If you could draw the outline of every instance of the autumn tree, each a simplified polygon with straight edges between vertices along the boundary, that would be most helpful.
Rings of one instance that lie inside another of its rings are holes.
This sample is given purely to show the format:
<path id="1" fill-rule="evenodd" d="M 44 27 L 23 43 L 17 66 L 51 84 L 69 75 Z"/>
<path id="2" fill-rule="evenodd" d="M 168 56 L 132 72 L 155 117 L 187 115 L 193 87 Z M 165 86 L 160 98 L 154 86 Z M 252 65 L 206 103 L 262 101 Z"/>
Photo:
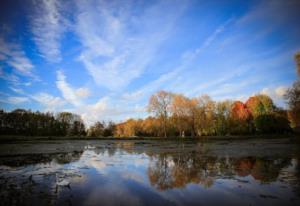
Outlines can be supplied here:
<path id="1" fill-rule="evenodd" d="M 197 110 L 196 111 L 195 130 L 197 131 L 197 135 L 200 136 L 205 135 L 209 135 L 215 133 L 215 102 L 207 95 L 202 95 L 196 99 Z"/>
<path id="2" fill-rule="evenodd" d="M 231 113 L 231 117 L 234 119 L 241 120 L 245 120 L 245 121 L 249 119 L 250 119 L 251 115 L 250 111 L 249 110 L 246 106 L 245 104 L 244 104 L 240 101 L 235 101 L 232 106 Z"/>
<path id="3" fill-rule="evenodd" d="M 218 102 L 216 104 L 216 133 L 219 135 L 224 135 L 228 133 L 229 133 L 229 123 L 232 101 L 228 100 L 224 101 Z"/>
<path id="4" fill-rule="evenodd" d="M 189 117 L 188 122 L 191 126 L 191 136 L 195 136 L 197 132 L 196 133 L 197 122 L 198 108 L 198 100 L 197 98 L 193 98 L 189 100 L 188 104 L 189 110 L 188 109 L 189 113 Z"/>
<path id="5" fill-rule="evenodd" d="M 158 119 L 150 116 L 143 120 L 142 124 L 143 132 L 145 136 L 160 136 L 161 131 L 160 128 L 160 123 Z"/>
<path id="6" fill-rule="evenodd" d="M 120 137 L 126 137 L 141 136 L 143 135 L 142 124 L 142 120 L 129 119 L 126 121 L 115 125 L 115 128 L 114 135 Z"/>
<path id="7" fill-rule="evenodd" d="M 148 111 L 155 114 L 155 116 L 159 118 L 163 127 L 164 135 L 164 137 L 167 137 L 167 124 L 168 118 L 170 111 L 170 107 L 172 99 L 172 94 L 169 92 L 167 92 L 162 90 L 152 95 L 150 98 L 148 106 Z"/>
<path id="8" fill-rule="evenodd" d="M 189 120 L 192 114 L 191 113 L 191 100 L 184 96 L 180 94 L 175 94 L 172 99 L 171 108 L 172 114 L 172 118 L 174 121 L 175 126 L 178 131 L 179 135 L 180 136 L 184 136 L 184 132 L 188 132 L 186 131 L 189 130 L 189 126 L 191 123 Z"/>
<path id="9" fill-rule="evenodd" d="M 251 114 L 253 117 L 254 118 L 258 117 L 260 115 L 273 113 L 275 109 L 276 108 L 274 104 L 272 99 L 268 96 L 263 94 L 259 94 L 251 97 L 247 100 L 245 104 L 248 109 L 250 110 Z"/>
<path id="10" fill-rule="evenodd" d="M 114 132 L 114 136 L 119 137 L 124 137 L 125 135 L 124 136 L 125 131 L 124 127 L 125 129 L 125 122 L 123 123 L 116 124 Z"/>
<path id="11" fill-rule="evenodd" d="M 231 133 L 236 134 L 243 134 L 251 132 L 252 129 L 251 124 L 251 120 L 252 118 L 250 110 L 247 108 L 245 104 L 244 104 L 240 101 L 235 101 L 232 105 L 231 111 L 230 114 L 230 127 Z"/>

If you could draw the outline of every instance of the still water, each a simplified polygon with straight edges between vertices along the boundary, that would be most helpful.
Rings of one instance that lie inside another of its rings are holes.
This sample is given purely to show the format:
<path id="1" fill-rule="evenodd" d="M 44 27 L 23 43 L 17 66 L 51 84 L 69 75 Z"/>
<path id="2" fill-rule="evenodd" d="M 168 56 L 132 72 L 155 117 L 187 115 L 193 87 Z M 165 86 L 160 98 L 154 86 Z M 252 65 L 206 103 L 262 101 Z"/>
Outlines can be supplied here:
<path id="1" fill-rule="evenodd" d="M 115 141 L 65 141 L 9 143 L 0 145 L 0 205 L 159 205 L 296 205 L 300 205 L 300 145 L 291 142 L 287 139 L 267 140 L 261 140 L 257 140 L 197 142 L 193 141 L 137 141 L 133 140 Z"/>

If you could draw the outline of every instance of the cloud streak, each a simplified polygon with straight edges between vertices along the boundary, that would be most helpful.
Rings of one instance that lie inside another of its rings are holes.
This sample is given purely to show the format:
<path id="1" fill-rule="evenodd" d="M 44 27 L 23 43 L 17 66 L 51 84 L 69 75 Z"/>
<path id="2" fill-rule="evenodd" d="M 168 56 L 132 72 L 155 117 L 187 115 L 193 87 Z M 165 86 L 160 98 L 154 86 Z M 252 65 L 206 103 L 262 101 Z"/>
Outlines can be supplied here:
<path id="1" fill-rule="evenodd" d="M 33 74 L 33 70 L 34 66 L 26 55 L 24 51 L 21 49 L 19 45 L 14 43 L 8 42 L 5 41 L 4 38 L 0 37 L 0 60 L 6 63 L 6 65 L 10 66 L 10 67 L 14 68 L 14 71 L 19 74 L 37 79 L 37 77 Z M 17 81 L 17 78 L 14 77 L 10 75 L 6 75 L 6 78 L 11 80 L 13 81 Z M 3 73 L 3 69 L 2 72 L 0 73 Z"/>
<path id="2" fill-rule="evenodd" d="M 44 106 L 46 111 L 56 111 L 62 109 L 60 108 L 66 104 L 66 101 L 65 101 L 59 97 L 55 97 L 47 93 L 43 92 L 36 94 L 31 96 L 32 99 Z"/>
<path id="3" fill-rule="evenodd" d="M 9 104 L 16 105 L 22 104 L 26 102 L 29 102 L 29 98 L 25 97 L 17 96 L 9 96 L 5 98 L 1 98 L 0 101 L 0 102 Z"/>
<path id="4" fill-rule="evenodd" d="M 133 14 L 134 6 L 135 2 L 119 2 L 115 5 L 113 2 L 99 1 L 99 6 L 94 7 L 94 1 L 89 2 L 81 2 L 77 4 L 79 14 L 77 17 L 77 33 L 84 48 L 79 58 L 89 73 L 93 78 L 96 84 L 103 86 L 111 90 L 117 90 L 125 87 L 142 74 L 157 51 L 159 47 L 169 35 L 177 19 L 184 11 L 186 5 L 173 6 L 177 4 L 172 1 L 164 1 L 144 9 L 141 16 L 137 16 Z M 161 25 L 155 29 L 154 25 Z M 168 8 L 168 11 L 164 11 L 163 8 Z M 164 19 L 159 17 L 164 15 Z"/>
<path id="5" fill-rule="evenodd" d="M 66 80 L 66 77 L 64 73 L 60 70 L 58 70 L 57 73 L 57 78 L 56 85 L 57 87 L 60 91 L 65 100 L 74 105 L 74 106 L 78 106 L 82 105 L 82 100 L 90 95 L 90 93 L 88 89 L 83 87 L 76 89 L 72 88 Z"/>
<path id="6" fill-rule="evenodd" d="M 174 85 L 182 85 L 182 79 L 177 78 L 181 73 L 185 72 L 186 69 L 191 67 L 195 60 L 204 50 L 210 46 L 217 37 L 217 36 L 221 34 L 232 21 L 234 21 L 234 18 L 230 18 L 224 23 L 218 26 L 211 35 L 208 36 L 204 41 L 201 46 L 193 50 L 188 51 L 183 53 L 181 57 L 181 62 L 179 66 L 159 76 L 158 78 L 139 89 L 133 92 L 124 94 L 123 97 L 126 100 L 139 98 L 147 96 L 152 93 L 159 89 L 162 89 L 162 87 L 166 87 L 167 83 Z M 208 87 L 210 85 L 215 83 L 208 83 L 206 86 L 204 85 L 193 87 L 193 89 L 189 89 L 188 95 L 196 92 L 200 89 L 204 87 Z M 219 79 L 216 83 L 224 81 L 232 77 L 231 75 L 228 77 Z"/>
<path id="7" fill-rule="evenodd" d="M 62 16 L 60 11 L 61 7 L 61 1 L 53 0 L 43 0 L 39 1 L 34 1 L 33 7 L 35 7 L 34 14 L 31 18 L 31 29 L 34 37 L 33 38 L 42 56 L 46 59 L 51 62 L 58 62 L 61 60 L 60 43 L 61 37 L 64 31 L 65 23 L 66 19 Z"/>

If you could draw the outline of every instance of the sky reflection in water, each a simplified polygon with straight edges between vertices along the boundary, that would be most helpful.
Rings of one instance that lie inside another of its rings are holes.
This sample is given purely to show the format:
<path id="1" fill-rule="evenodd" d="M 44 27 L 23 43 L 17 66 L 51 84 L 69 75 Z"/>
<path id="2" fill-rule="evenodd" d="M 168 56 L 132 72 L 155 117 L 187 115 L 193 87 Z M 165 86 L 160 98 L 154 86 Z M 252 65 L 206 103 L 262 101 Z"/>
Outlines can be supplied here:
<path id="1" fill-rule="evenodd" d="M 216 154 L 211 151 L 215 148 L 206 144 L 194 143 L 171 144 L 165 143 L 159 146 L 136 146 L 136 142 L 125 142 L 103 145 L 99 143 L 95 145 L 88 144 L 80 151 L 75 151 L 68 153 L 58 153 L 47 156 L 50 161 L 41 163 L 34 162 L 15 165 L 2 163 L 0 167 L 1 198 L 9 203 L 61 204 L 82 205 L 212 205 L 219 204 L 224 205 L 296 205 L 300 203 L 299 181 L 300 177 L 299 157 L 291 151 L 282 157 L 261 154 L 257 156 L 245 156 Z M 10 198 L 18 194 L 18 198 Z"/>

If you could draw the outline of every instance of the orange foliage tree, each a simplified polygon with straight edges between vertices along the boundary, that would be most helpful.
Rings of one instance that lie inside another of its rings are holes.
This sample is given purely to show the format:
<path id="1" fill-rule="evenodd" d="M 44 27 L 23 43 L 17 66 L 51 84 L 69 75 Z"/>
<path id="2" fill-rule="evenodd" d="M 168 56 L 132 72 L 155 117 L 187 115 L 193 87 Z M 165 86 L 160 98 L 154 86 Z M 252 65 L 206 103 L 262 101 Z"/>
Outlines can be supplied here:
<path id="1" fill-rule="evenodd" d="M 235 134 L 239 134 L 250 133 L 252 129 L 251 120 L 252 120 L 252 116 L 250 111 L 245 104 L 240 101 L 235 101 L 232 106 L 230 114 L 231 119 L 230 130 L 231 128 L 231 133 Z"/>

